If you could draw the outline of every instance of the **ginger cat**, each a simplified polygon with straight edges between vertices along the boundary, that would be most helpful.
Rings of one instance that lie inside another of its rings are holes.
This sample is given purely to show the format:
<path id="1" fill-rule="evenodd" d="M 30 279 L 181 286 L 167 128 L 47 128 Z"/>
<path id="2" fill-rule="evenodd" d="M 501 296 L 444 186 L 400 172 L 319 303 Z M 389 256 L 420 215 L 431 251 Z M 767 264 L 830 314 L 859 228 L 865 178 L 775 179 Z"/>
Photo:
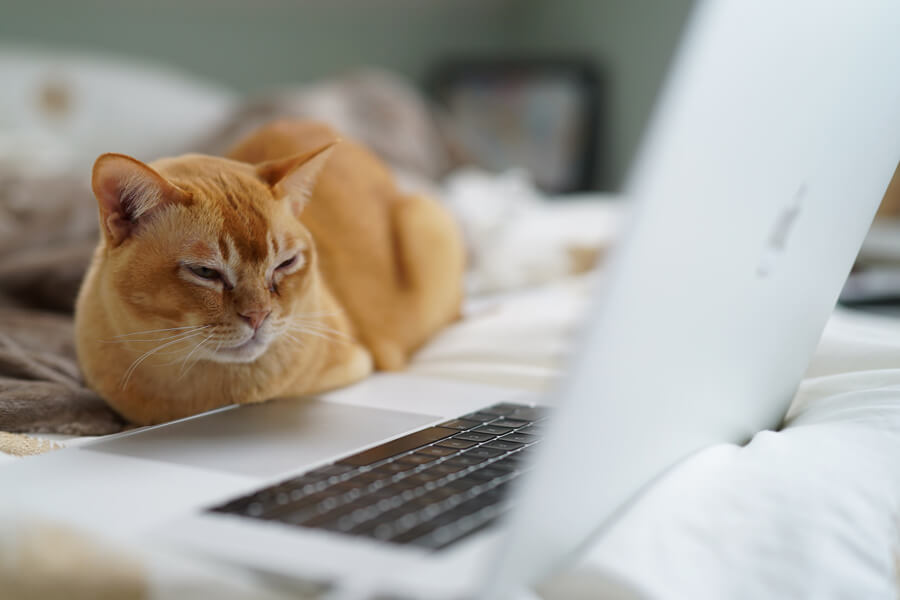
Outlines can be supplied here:
<path id="1" fill-rule="evenodd" d="M 460 235 L 450 216 L 434 201 L 397 192 L 387 168 L 362 146 L 338 138 L 327 126 L 303 122 L 278 122 L 263 128 L 237 147 L 230 158 L 190 155 L 158 160 L 148 165 L 127 156 L 105 153 L 94 164 L 92 183 L 100 211 L 101 238 L 76 304 L 76 346 L 85 381 L 124 417 L 138 424 L 159 423 L 234 403 L 257 402 L 276 397 L 307 394 L 345 385 L 368 376 L 374 363 L 379 369 L 402 369 L 412 351 L 457 316 L 462 296 L 463 248 Z"/>

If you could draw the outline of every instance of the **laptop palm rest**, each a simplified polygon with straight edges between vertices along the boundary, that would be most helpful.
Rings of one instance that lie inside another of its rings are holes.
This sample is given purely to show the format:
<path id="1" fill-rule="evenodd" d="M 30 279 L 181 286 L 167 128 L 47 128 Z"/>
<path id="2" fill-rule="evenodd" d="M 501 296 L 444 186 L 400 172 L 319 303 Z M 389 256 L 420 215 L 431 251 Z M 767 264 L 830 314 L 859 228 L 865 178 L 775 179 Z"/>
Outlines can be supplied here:
<path id="1" fill-rule="evenodd" d="M 341 456 L 439 420 L 434 416 L 300 398 L 276 400 L 261 404 L 237 406 L 128 435 L 99 441 L 82 446 L 83 450 L 97 451 L 263 478 L 268 478 L 297 471 L 303 467 Z"/>

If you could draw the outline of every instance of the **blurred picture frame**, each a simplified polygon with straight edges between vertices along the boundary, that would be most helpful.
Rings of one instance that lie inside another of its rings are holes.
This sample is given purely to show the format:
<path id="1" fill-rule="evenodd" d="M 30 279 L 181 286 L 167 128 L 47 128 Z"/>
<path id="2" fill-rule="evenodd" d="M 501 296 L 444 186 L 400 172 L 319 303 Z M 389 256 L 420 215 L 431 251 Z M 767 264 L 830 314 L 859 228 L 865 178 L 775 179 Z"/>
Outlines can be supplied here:
<path id="1" fill-rule="evenodd" d="M 449 61 L 436 68 L 428 84 L 432 94 L 445 111 L 455 149 L 463 161 L 494 171 L 518 167 L 527 168 L 538 187 L 549 193 L 565 193 L 593 189 L 601 185 L 604 172 L 601 150 L 604 98 L 603 80 L 597 66 L 586 60 L 575 58 L 471 59 Z"/>

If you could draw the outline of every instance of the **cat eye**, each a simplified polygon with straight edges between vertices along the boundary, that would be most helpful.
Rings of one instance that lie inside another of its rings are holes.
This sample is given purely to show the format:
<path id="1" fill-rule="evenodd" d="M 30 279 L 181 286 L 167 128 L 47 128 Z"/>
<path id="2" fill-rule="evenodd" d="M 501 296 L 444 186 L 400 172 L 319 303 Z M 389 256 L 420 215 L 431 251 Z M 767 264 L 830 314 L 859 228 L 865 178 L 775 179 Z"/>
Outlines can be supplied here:
<path id="1" fill-rule="evenodd" d="M 199 277 L 203 279 L 211 280 L 215 280 L 222 279 L 221 275 L 218 270 L 213 269 L 203 266 L 188 266 L 188 269 L 194 274 Z"/>
<path id="2" fill-rule="evenodd" d="M 288 268 L 296 263 L 298 256 L 296 255 L 291 258 L 283 262 L 276 267 L 276 270 Z"/>

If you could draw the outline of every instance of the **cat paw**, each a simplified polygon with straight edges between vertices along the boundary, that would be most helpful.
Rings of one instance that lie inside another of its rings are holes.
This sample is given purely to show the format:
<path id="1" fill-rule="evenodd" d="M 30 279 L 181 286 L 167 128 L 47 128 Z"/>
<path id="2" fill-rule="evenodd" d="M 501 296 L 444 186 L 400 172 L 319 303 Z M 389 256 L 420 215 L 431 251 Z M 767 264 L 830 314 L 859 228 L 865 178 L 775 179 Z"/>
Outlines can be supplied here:
<path id="1" fill-rule="evenodd" d="M 371 349 L 376 369 L 386 371 L 395 371 L 402 370 L 407 365 L 407 357 L 405 352 L 400 345 L 392 341 L 387 340 L 375 343 L 371 345 Z"/>
<path id="2" fill-rule="evenodd" d="M 363 346 L 354 346 L 351 350 L 351 355 L 346 359 L 324 371 L 317 379 L 313 392 L 319 392 L 339 388 L 360 381 L 372 373 L 373 369 L 373 362 L 372 355 Z M 310 393 L 308 389 L 302 393 Z"/>

